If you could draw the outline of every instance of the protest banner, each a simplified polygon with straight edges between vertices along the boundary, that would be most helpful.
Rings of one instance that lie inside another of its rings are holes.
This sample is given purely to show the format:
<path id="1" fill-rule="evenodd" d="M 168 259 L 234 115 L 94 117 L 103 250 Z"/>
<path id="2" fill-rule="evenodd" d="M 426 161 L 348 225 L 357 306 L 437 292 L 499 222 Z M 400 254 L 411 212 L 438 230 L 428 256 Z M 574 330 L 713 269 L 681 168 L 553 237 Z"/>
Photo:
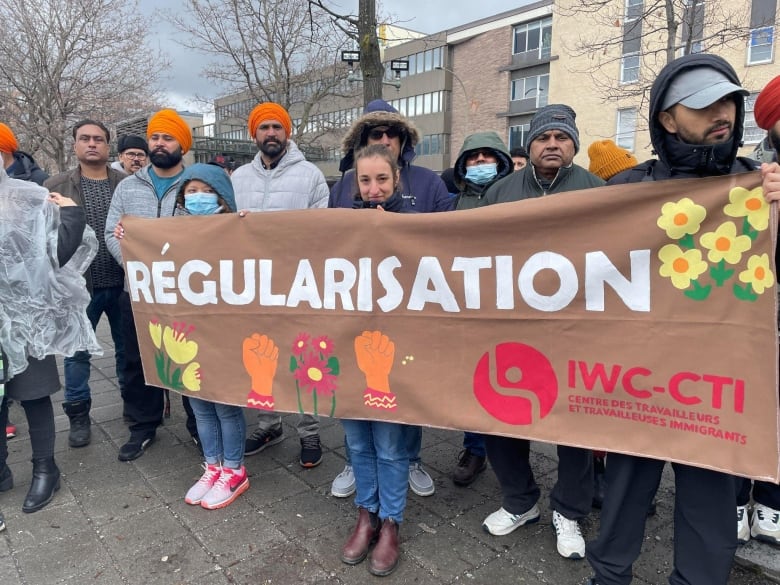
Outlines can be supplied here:
<path id="1" fill-rule="evenodd" d="M 778 359 L 775 267 L 776 213 L 763 199 L 758 172 L 724 177 L 611 186 L 451 213 L 393 214 L 379 211 L 334 209 L 155 219 L 124 218 L 123 254 L 147 382 L 208 400 L 283 412 L 306 412 L 345 418 L 378 419 L 513 436 L 666 459 L 763 479 L 778 481 Z"/>

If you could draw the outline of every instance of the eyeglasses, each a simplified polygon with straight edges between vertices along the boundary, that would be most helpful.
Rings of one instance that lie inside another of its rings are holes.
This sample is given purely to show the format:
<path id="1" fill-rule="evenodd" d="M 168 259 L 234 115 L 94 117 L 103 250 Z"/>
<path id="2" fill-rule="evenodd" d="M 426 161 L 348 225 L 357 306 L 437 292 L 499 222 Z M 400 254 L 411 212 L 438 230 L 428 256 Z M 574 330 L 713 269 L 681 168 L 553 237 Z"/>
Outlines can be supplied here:
<path id="1" fill-rule="evenodd" d="M 394 126 L 391 126 L 386 128 L 380 127 L 376 127 L 371 129 L 368 134 L 369 139 L 374 140 L 380 140 L 386 135 L 390 139 L 395 138 L 401 136 L 403 131 L 399 128 Z"/>
<path id="2" fill-rule="evenodd" d="M 128 158 L 142 160 L 146 158 L 147 157 L 146 153 L 140 152 L 142 153 L 128 152 L 127 151 L 122 153 L 122 155 Z"/>

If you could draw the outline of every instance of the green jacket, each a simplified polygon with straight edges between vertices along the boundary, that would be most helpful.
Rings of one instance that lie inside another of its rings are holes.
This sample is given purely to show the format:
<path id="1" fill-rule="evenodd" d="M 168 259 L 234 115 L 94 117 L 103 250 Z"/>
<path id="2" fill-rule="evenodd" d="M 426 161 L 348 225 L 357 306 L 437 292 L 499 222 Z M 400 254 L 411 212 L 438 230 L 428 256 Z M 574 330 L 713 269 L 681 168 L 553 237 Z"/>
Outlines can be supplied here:
<path id="1" fill-rule="evenodd" d="M 605 185 L 604 181 L 576 164 L 560 168 L 555 178 L 548 189 L 544 190 L 536 178 L 535 169 L 531 163 L 525 167 L 494 183 L 485 194 L 480 205 L 487 205 L 529 199 L 557 193 L 599 187 Z"/>
<path id="2" fill-rule="evenodd" d="M 513 162 L 507 148 L 497 133 L 491 131 L 472 134 L 466 138 L 453 168 L 454 174 L 454 182 L 459 191 L 455 206 L 457 210 L 474 208 L 478 206 L 482 197 L 489 187 L 499 180 L 513 173 Z M 498 160 L 496 178 L 488 184 L 478 185 L 465 179 L 466 172 L 465 161 L 471 151 L 480 149 L 491 149 Z"/>

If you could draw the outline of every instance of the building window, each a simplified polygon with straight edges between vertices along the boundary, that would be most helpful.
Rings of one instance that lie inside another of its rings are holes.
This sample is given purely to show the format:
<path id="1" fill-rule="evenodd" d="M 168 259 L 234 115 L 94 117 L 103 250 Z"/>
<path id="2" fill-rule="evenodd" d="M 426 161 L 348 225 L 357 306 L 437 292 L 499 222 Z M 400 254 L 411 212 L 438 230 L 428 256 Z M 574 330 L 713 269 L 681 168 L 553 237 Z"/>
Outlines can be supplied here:
<path id="1" fill-rule="evenodd" d="M 748 54 L 748 64 L 766 63 L 772 61 L 774 29 L 773 27 L 764 27 L 756 29 L 750 31 Z"/>
<path id="2" fill-rule="evenodd" d="M 510 97 L 511 101 L 529 99 L 534 99 L 537 108 L 547 105 L 549 90 L 549 74 L 544 74 L 512 80 Z"/>
<path id="3" fill-rule="evenodd" d="M 549 58 L 551 53 L 552 25 L 552 17 L 541 20 L 514 26 L 513 54 L 532 53 L 536 53 L 540 59 Z"/>
<path id="4" fill-rule="evenodd" d="M 617 110 L 617 118 L 616 141 L 617 145 L 631 152 L 634 152 L 635 142 L 637 112 L 636 108 L 627 108 Z"/>
<path id="5" fill-rule="evenodd" d="M 762 141 L 766 133 L 762 129 L 758 127 L 754 117 L 754 106 L 758 93 L 753 93 L 745 98 L 745 115 L 744 122 L 743 139 L 746 144 L 756 144 Z"/>
<path id="6" fill-rule="evenodd" d="M 680 51 L 682 55 L 700 53 L 704 51 L 703 37 L 704 33 L 705 4 L 704 0 L 685 0 L 682 22 L 680 26 L 682 35 L 681 38 L 681 49 Z"/>
<path id="7" fill-rule="evenodd" d="M 509 149 L 520 147 L 525 147 L 526 138 L 530 130 L 530 123 L 527 124 L 517 125 L 509 127 Z"/>
<path id="8" fill-rule="evenodd" d="M 620 81 L 623 83 L 630 83 L 638 81 L 639 77 L 640 59 L 640 55 L 636 54 L 634 55 L 624 55 L 621 60 L 621 77 Z"/>

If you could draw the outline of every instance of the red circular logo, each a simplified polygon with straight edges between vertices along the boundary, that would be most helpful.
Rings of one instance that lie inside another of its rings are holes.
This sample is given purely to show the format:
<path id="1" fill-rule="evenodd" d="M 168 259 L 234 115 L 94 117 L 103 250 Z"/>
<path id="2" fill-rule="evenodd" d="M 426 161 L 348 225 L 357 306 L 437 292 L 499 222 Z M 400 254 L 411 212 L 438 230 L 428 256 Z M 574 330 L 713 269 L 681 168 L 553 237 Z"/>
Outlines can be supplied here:
<path id="1" fill-rule="evenodd" d="M 495 418 L 507 424 L 520 425 L 527 425 L 548 415 L 555 403 L 558 395 L 558 381 L 552 366 L 546 356 L 533 347 L 520 343 L 508 342 L 496 345 L 494 354 L 495 366 L 491 368 L 491 352 L 486 352 L 480 359 L 474 372 L 473 385 L 474 395 L 485 410 Z"/>

